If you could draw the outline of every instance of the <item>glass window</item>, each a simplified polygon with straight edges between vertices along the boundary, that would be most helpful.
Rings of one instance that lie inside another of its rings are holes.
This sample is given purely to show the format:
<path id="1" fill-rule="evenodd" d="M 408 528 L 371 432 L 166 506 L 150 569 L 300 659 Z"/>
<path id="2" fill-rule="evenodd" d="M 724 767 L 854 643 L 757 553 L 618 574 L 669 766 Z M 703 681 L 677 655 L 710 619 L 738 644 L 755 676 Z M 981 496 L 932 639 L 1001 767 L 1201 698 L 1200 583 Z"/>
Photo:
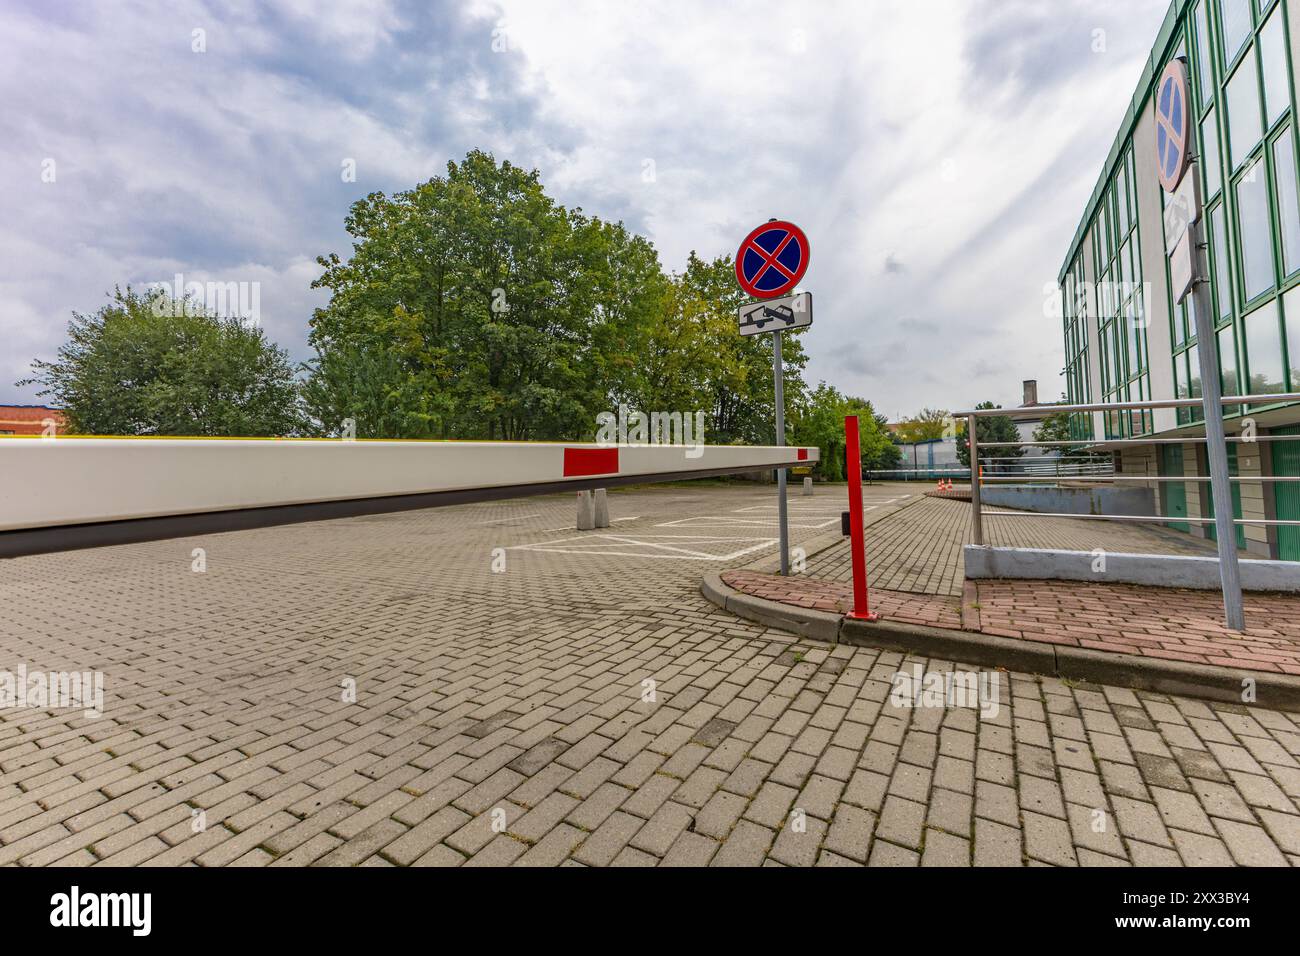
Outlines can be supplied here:
<path id="1" fill-rule="evenodd" d="M 1221 188 L 1221 161 L 1219 155 L 1219 145 L 1215 111 L 1211 109 L 1201 124 L 1204 151 L 1201 160 L 1204 171 L 1207 197 L 1213 197 Z"/>
<path id="2" fill-rule="evenodd" d="M 1131 213 L 1130 218 L 1131 222 L 1136 222 L 1137 212 L 1138 206 L 1134 155 L 1132 149 L 1128 151 L 1126 163 L 1128 172 L 1128 177 L 1131 206 Z"/>
<path id="3" fill-rule="evenodd" d="M 1259 100 L 1259 87 L 1254 62 L 1255 58 L 1253 48 L 1239 66 L 1227 84 L 1227 112 L 1229 147 L 1232 170 L 1237 169 L 1260 140 L 1263 134 Z"/>
<path id="4" fill-rule="evenodd" d="M 1221 46 L 1225 66 L 1234 58 L 1248 38 L 1252 29 L 1252 17 L 1249 0 L 1220 0 L 1219 6 L 1221 30 Z"/>
<path id="5" fill-rule="evenodd" d="M 1260 33 L 1259 46 L 1263 76 L 1265 116 L 1270 126 L 1286 112 L 1290 105 L 1283 19 L 1280 11 L 1275 11 Z"/>
<path id="6" fill-rule="evenodd" d="M 1300 268 L 1300 198 L 1297 194 L 1297 179 L 1294 144 L 1289 127 L 1273 144 L 1274 168 L 1276 187 L 1277 211 L 1282 243 L 1282 254 L 1285 274 L 1289 275 Z"/>
<path id="7" fill-rule="evenodd" d="M 1198 346 L 1192 346 L 1186 353 L 1188 364 L 1188 381 L 1187 398 L 1200 398 L 1202 394 Z"/>
<path id="8" fill-rule="evenodd" d="M 1182 346 L 1186 340 L 1185 310 L 1180 307 L 1176 307 L 1173 312 L 1172 322 L 1173 330 L 1173 343 L 1175 348 Z"/>
<path id="9" fill-rule="evenodd" d="M 1114 321 L 1111 325 L 1112 338 L 1113 376 L 1112 380 L 1115 385 L 1121 384 L 1127 377 L 1125 368 L 1124 343 L 1124 338 L 1120 329 L 1120 321 Z"/>
<path id="10" fill-rule="evenodd" d="M 1245 364 L 1249 372 L 1249 391 L 1254 394 L 1270 394 L 1284 392 L 1285 380 L 1281 336 L 1276 301 L 1271 301 L 1245 317 Z"/>
<path id="11" fill-rule="evenodd" d="M 1210 214 L 1211 232 L 1211 240 L 1214 258 L 1215 280 L 1215 292 L 1218 304 L 1218 315 L 1220 320 L 1230 317 L 1232 313 L 1232 290 L 1230 277 L 1224 216 L 1224 207 L 1221 202 Z"/>
<path id="12" fill-rule="evenodd" d="M 1234 328 L 1230 325 L 1221 330 L 1218 334 L 1218 348 L 1221 373 L 1221 387 L 1223 396 L 1231 396 L 1241 394 L 1238 385 L 1238 380 Z"/>
<path id="13" fill-rule="evenodd" d="M 1257 160 L 1237 184 L 1238 228 L 1242 249 L 1243 298 L 1247 301 L 1269 289 L 1273 283 L 1273 258 L 1269 217 L 1267 179 L 1263 162 Z"/>
<path id="14" fill-rule="evenodd" d="M 1195 13 L 1195 29 L 1199 94 L 1202 108 L 1210 101 L 1213 90 L 1212 83 L 1212 68 L 1205 3 L 1201 2 L 1197 5 Z"/>
<path id="15" fill-rule="evenodd" d="M 1142 325 L 1135 314 L 1132 301 L 1128 306 L 1126 320 L 1129 326 L 1130 334 L 1129 352 L 1130 358 L 1130 374 L 1135 373 L 1141 370 L 1145 365 L 1142 353 Z"/>
<path id="16" fill-rule="evenodd" d="M 1117 211 L 1120 237 L 1122 238 L 1127 235 L 1129 228 L 1129 211 L 1128 188 L 1126 176 L 1126 167 L 1121 166 L 1116 182 L 1117 198 Z"/>
<path id="17" fill-rule="evenodd" d="M 1101 382 L 1103 391 L 1108 390 L 1110 386 L 1109 377 L 1109 354 L 1108 341 L 1104 333 L 1100 339 L 1100 364 Z"/>
<path id="18" fill-rule="evenodd" d="M 1287 347 L 1289 353 L 1290 375 L 1290 389 L 1294 391 L 1300 389 L 1300 286 L 1295 286 L 1283 296 L 1283 306 Z"/>

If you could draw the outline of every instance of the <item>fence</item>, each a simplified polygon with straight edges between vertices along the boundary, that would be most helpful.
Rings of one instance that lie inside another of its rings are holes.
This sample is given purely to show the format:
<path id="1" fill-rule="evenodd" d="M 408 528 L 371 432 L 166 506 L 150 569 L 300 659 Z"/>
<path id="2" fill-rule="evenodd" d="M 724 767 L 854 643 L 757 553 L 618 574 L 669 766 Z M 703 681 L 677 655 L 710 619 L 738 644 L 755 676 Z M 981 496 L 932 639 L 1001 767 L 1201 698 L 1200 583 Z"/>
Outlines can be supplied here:
<path id="1" fill-rule="evenodd" d="M 1222 443 L 1218 445 L 1217 464 L 1215 442 L 1300 441 L 1300 435 L 1240 436 L 1220 435 L 1212 441 L 1208 428 L 1206 435 L 1171 438 L 1120 438 L 1091 443 L 1107 446 L 1209 443 L 1210 470 L 1221 475 L 1145 475 L 1101 474 L 1089 476 L 1088 481 L 1116 483 L 1212 482 L 1218 500 L 1228 502 L 1227 487 L 1218 483 L 1267 483 L 1300 481 L 1300 476 L 1229 476 Z M 1208 392 L 1206 398 L 1135 401 L 1055 406 L 1055 412 L 1068 414 L 1191 407 L 1200 407 L 1208 400 L 1216 399 L 1221 406 L 1248 406 L 1300 402 L 1300 393 L 1222 396 Z M 1165 524 L 1173 522 L 1192 524 L 1287 526 L 1300 526 L 1300 520 L 1233 517 L 1231 509 L 1216 505 L 1216 518 L 1158 515 L 1087 515 L 1034 511 L 999 511 L 999 518 L 1071 518 Z M 984 544 L 981 486 L 1002 483 L 1059 482 L 1059 474 L 984 475 L 979 468 L 971 478 L 972 540 L 977 547 Z M 1218 534 L 1221 571 L 1224 576 L 1224 596 L 1230 627 L 1242 629 L 1240 582 L 1237 572 L 1235 535 Z M 971 460 L 980 462 L 979 449 L 1025 445 L 1079 448 L 1080 441 L 979 442 L 976 424 L 978 418 L 1006 413 L 999 409 L 979 409 L 955 413 L 966 418 Z"/>

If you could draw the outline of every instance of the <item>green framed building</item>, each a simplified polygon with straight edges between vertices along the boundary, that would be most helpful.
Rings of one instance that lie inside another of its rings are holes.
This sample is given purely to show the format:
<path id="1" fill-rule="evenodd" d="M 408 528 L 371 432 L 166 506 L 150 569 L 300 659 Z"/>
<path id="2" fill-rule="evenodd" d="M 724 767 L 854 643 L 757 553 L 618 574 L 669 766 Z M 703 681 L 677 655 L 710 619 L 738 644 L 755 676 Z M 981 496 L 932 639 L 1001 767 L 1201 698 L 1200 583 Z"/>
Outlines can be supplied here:
<path id="1" fill-rule="evenodd" d="M 1173 0 L 1059 275 L 1063 298 L 1066 390 L 1072 404 L 1200 397 L 1201 382 L 1192 296 L 1176 307 L 1171 300 L 1163 221 L 1164 194 L 1157 179 L 1153 92 L 1164 67 L 1173 57 L 1186 57 L 1194 104 L 1191 122 L 1201 163 L 1187 175 L 1200 175 L 1208 243 L 1210 287 L 1224 395 L 1300 393 L 1300 181 L 1297 170 L 1297 61 L 1300 57 L 1300 0 Z M 1198 409 L 1120 410 L 1073 416 L 1073 437 L 1102 446 L 1118 438 L 1136 442 L 1112 446 L 1118 475 L 1207 476 L 1204 442 L 1140 442 L 1205 435 Z M 1170 516 L 1169 527 L 1213 538 L 1215 528 L 1178 519 L 1214 516 L 1207 482 L 1191 480 L 1134 485 L 1148 488 L 1155 514 Z M 1242 481 L 1232 487 L 1237 518 L 1300 520 L 1300 483 Z M 1300 475 L 1300 440 L 1229 443 L 1230 471 L 1237 476 Z M 1226 429 L 1230 435 L 1250 431 L 1262 436 L 1300 434 L 1300 404 L 1225 406 Z M 1238 547 L 1253 556 L 1300 560 L 1300 528 L 1248 525 L 1237 528 Z"/>

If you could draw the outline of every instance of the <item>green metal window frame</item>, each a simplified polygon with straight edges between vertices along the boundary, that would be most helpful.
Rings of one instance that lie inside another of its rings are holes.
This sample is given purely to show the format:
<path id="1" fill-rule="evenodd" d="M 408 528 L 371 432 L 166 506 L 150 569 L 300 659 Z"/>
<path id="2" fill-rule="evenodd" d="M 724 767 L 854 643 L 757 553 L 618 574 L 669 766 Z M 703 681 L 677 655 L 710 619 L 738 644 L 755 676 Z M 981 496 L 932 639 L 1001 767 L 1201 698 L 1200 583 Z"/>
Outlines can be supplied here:
<path id="1" fill-rule="evenodd" d="M 1289 135 L 1297 168 L 1297 187 L 1300 191 L 1300 140 L 1296 139 L 1294 62 L 1290 45 L 1289 0 L 1250 0 L 1251 31 L 1229 60 L 1224 61 L 1221 0 L 1195 0 L 1184 11 L 1181 45 L 1189 59 L 1189 74 L 1195 88 L 1193 118 L 1202 161 L 1202 184 L 1205 189 L 1204 216 L 1211 227 L 1208 253 L 1216 337 L 1231 324 L 1235 349 L 1230 367 L 1238 377 L 1235 389 L 1250 381 L 1250 361 L 1245 332 L 1246 317 L 1276 300 L 1283 368 L 1291 373 L 1283 294 L 1300 283 L 1300 267 L 1288 275 L 1284 261 L 1275 151 L 1277 141 Z M 1271 286 L 1246 300 L 1244 249 L 1241 233 L 1238 186 L 1257 163 L 1264 174 L 1272 271 Z M 1261 136 L 1244 154 L 1236 170 L 1231 169 L 1227 83 L 1248 60 L 1253 60 Z M 1272 16 L 1280 17 L 1289 103 L 1270 124 L 1267 118 L 1264 58 L 1259 37 Z M 1176 384 L 1187 381 L 1189 356 L 1197 345 L 1194 322 L 1187 305 L 1175 307 L 1170 299 L 1171 322 L 1185 324 L 1181 343 L 1176 327 L 1171 327 L 1171 354 Z M 1207 154 L 1203 123 L 1210 117 L 1215 125 L 1215 150 Z M 1224 408 L 1229 419 L 1274 405 Z M 1180 409 L 1177 418 L 1180 425 L 1200 420 L 1194 410 Z M 1212 194 L 1210 162 L 1216 164 L 1218 187 Z M 1208 68 L 1200 62 L 1202 50 L 1211 53 Z M 1207 94 L 1201 84 L 1207 74 L 1213 87 Z M 1210 35 L 1203 38 L 1197 33 L 1202 22 Z M 1217 235 L 1216 216 L 1226 236 Z M 1290 381 L 1290 388 L 1300 387 L 1300 381 Z M 1218 261 L 1225 250 L 1227 262 Z"/>
<path id="2" fill-rule="evenodd" d="M 1071 403 L 1084 404 L 1091 402 L 1091 389 L 1088 326 L 1088 307 L 1086 277 L 1082 250 L 1066 274 L 1062 288 L 1066 360 L 1065 373 L 1067 398 Z M 1091 415 L 1077 414 L 1069 418 L 1069 431 L 1071 439 L 1092 441 L 1093 431 Z"/>
<path id="3" fill-rule="evenodd" d="M 1091 225 L 1094 271 L 1097 275 L 1099 357 L 1103 402 L 1141 401 L 1150 395 L 1150 358 L 1143 290 L 1141 252 L 1141 226 L 1137 200 L 1134 161 L 1131 143 L 1126 146 Z M 1130 437 L 1151 433 L 1154 419 L 1150 412 L 1137 411 L 1104 417 L 1106 439 Z"/>
<path id="4" fill-rule="evenodd" d="M 1129 165 L 1133 136 L 1150 104 L 1158 77 L 1171 56 L 1187 55 L 1194 93 L 1192 115 L 1203 152 L 1206 138 L 1215 139 L 1201 174 L 1211 180 L 1210 155 L 1217 160 L 1218 188 L 1206 197 L 1206 216 L 1222 216 L 1222 254 L 1210 250 L 1217 336 L 1231 322 L 1238 353 L 1235 357 L 1241 387 L 1250 377 L 1250 359 L 1246 341 L 1244 317 L 1300 287 L 1300 270 L 1286 276 L 1277 184 L 1279 170 L 1274 150 L 1280 136 L 1290 136 L 1300 181 L 1300 123 L 1295 66 L 1300 59 L 1292 45 L 1291 17 L 1300 15 L 1300 9 L 1290 9 L 1298 0 L 1253 0 L 1248 5 L 1250 27 L 1240 48 L 1225 58 L 1220 35 L 1223 25 L 1219 0 L 1172 0 L 1095 186 L 1069 246 L 1061 277 L 1087 252 L 1094 253 L 1094 283 L 1109 261 L 1096 254 L 1099 225 L 1108 227 L 1114 177 L 1121 167 Z M 1262 138 L 1248 152 L 1240 168 L 1247 169 L 1255 159 L 1262 161 L 1267 185 L 1268 224 L 1275 279 L 1273 286 L 1247 302 L 1238 301 L 1244 290 L 1238 206 L 1235 191 L 1239 178 L 1224 175 L 1225 158 L 1230 147 L 1224 82 L 1242 62 L 1253 55 Z M 1283 301 L 1277 307 L 1283 366 L 1290 391 L 1300 390 L 1300 315 L 1289 314 Z M 1265 48 L 1281 53 L 1286 62 L 1284 85 L 1277 74 L 1271 87 L 1280 93 L 1284 86 L 1290 102 L 1270 124 L 1265 90 Z M 1105 339 L 1099 334 L 1092 350 L 1104 390 L 1116 396 L 1125 388 L 1107 378 L 1112 370 Z M 1171 333 L 1169 362 L 1186 370 L 1189 351 L 1196 344 L 1192 329 L 1182 343 Z M 1261 44 L 1261 32 L 1272 16 L 1280 17 L 1281 43 Z M 1280 406 L 1275 404 L 1227 410 L 1230 417 Z M 1300 312 L 1300 293 L 1290 296 L 1293 312 Z M 1189 316 L 1180 310 L 1174 320 L 1184 324 Z M 1148 356 L 1148 368 L 1159 356 Z M 1204 122 L 1212 114 L 1212 129 Z"/>

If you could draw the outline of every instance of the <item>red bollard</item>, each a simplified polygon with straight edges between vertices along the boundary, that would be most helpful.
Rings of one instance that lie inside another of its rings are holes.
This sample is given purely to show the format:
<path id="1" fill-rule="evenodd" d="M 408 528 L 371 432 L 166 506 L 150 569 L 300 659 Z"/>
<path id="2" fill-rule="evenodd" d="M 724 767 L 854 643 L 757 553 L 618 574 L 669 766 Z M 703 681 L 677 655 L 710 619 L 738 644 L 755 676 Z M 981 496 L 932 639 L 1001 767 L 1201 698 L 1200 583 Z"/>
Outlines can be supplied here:
<path id="1" fill-rule="evenodd" d="M 861 479 L 862 474 L 858 416 L 854 415 L 845 417 L 845 425 L 850 521 L 850 535 L 854 608 L 846 617 L 874 622 L 879 617 L 869 610 L 865 552 L 864 519 Z"/>

